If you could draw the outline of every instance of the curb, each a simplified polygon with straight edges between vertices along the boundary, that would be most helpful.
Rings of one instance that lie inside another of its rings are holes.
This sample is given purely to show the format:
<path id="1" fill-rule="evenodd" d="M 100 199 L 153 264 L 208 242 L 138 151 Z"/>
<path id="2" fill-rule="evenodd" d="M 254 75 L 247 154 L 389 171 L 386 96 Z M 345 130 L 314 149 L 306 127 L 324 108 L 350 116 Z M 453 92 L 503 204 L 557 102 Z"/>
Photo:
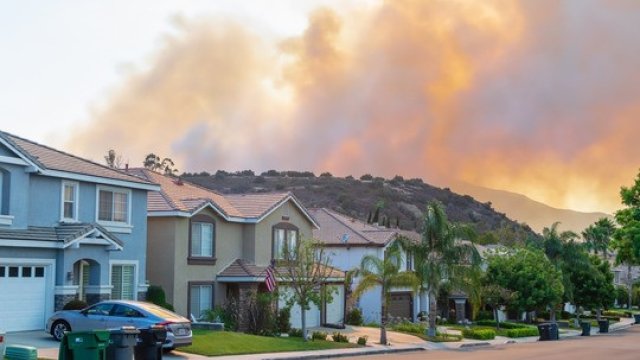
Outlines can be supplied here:
<path id="1" fill-rule="evenodd" d="M 488 346 L 492 345 L 488 342 L 478 342 L 476 343 L 466 343 L 462 344 L 459 348 L 461 349 L 466 348 L 477 347 L 484 346 Z"/>
<path id="2" fill-rule="evenodd" d="M 421 351 L 425 351 L 426 349 L 422 347 L 413 347 L 409 348 L 388 349 L 376 350 L 367 350 L 359 352 L 332 353 L 330 354 L 318 354 L 298 356 L 285 357 L 263 358 L 263 360 L 281 360 L 285 359 L 290 360 L 309 360 L 314 359 L 337 358 L 343 357 L 362 356 L 382 354 L 400 353 Z"/>

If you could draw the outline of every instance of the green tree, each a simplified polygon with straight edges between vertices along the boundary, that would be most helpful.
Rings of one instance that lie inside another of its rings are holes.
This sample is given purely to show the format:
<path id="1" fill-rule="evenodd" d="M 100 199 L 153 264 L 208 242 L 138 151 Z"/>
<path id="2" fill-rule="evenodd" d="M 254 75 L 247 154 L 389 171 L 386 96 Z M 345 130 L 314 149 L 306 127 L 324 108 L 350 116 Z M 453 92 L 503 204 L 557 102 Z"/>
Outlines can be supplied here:
<path id="1" fill-rule="evenodd" d="M 160 157 L 154 154 L 155 153 L 151 153 L 147 155 L 146 156 L 143 162 L 143 166 L 148 169 L 151 170 L 155 171 L 160 170 L 162 166 L 160 161 Z"/>
<path id="2" fill-rule="evenodd" d="M 611 239 L 616 229 L 615 225 L 611 219 L 607 218 L 601 218 L 593 224 L 590 225 L 581 233 L 589 249 L 594 251 L 595 254 L 602 253 L 605 259 L 608 259 Z"/>
<path id="3" fill-rule="evenodd" d="M 619 226 L 614 232 L 612 246 L 616 251 L 616 265 L 624 264 L 627 268 L 627 284 L 629 291 L 629 304 L 631 304 L 633 289 L 631 270 L 632 266 L 640 264 L 640 174 L 638 174 L 634 180 L 634 184 L 629 187 L 622 187 L 620 191 L 621 201 L 625 207 L 615 213 L 615 218 Z"/>
<path id="4" fill-rule="evenodd" d="M 111 149 L 110 149 L 104 157 L 106 163 L 108 167 L 118 169 L 122 167 L 122 156 L 117 154 L 115 150 Z"/>
<path id="5" fill-rule="evenodd" d="M 552 264 L 542 251 L 522 248 L 505 253 L 490 256 L 488 260 L 488 267 L 486 273 L 488 283 L 493 284 L 511 291 L 515 294 L 508 305 L 520 312 L 525 311 L 529 312 L 539 310 L 545 310 L 550 306 L 560 303 L 564 290 L 561 271 Z"/>
<path id="6" fill-rule="evenodd" d="M 331 258 L 325 252 L 324 248 L 319 241 L 303 239 L 296 243 L 295 248 L 288 248 L 285 241 L 284 256 L 284 260 L 279 262 L 276 268 L 277 276 L 281 281 L 287 284 L 292 290 L 291 296 L 286 300 L 290 305 L 297 303 L 301 309 L 301 322 L 304 341 L 308 340 L 306 328 L 306 311 L 309 310 L 312 303 L 320 307 L 324 299 L 328 302 L 332 301 L 332 293 L 326 285 L 334 270 L 331 266 Z"/>
<path id="7" fill-rule="evenodd" d="M 405 238 L 401 239 L 403 245 L 410 253 L 414 254 L 414 266 L 416 275 L 419 281 L 421 291 L 427 291 L 429 298 L 429 321 L 428 336 L 436 336 L 437 297 L 442 287 L 446 284 L 452 288 L 462 290 L 470 288 L 474 281 L 472 280 L 479 268 L 481 259 L 472 242 L 460 240 L 465 239 L 473 240 L 474 232 L 466 226 L 450 223 L 440 203 L 431 201 L 427 206 L 423 221 L 423 228 L 420 242 L 414 242 Z"/>
<path id="8" fill-rule="evenodd" d="M 486 284 L 481 289 L 481 295 L 483 303 L 488 306 L 491 307 L 496 324 L 497 329 L 500 330 L 500 323 L 498 313 L 500 307 L 508 305 L 514 295 L 513 292 L 498 285 L 494 284 Z"/>
<path id="9" fill-rule="evenodd" d="M 591 256 L 586 263 L 575 263 L 571 278 L 573 284 L 574 304 L 578 307 L 582 306 L 585 309 L 596 310 L 598 320 L 600 321 L 601 311 L 613 305 L 616 295 L 615 289 L 613 283 L 613 275 L 608 261 L 604 261 L 596 256 Z"/>
<path id="10" fill-rule="evenodd" d="M 408 287 L 417 288 L 418 284 L 418 280 L 413 272 L 401 271 L 403 262 L 401 254 L 402 250 L 399 242 L 394 242 L 391 247 L 387 250 L 383 259 L 373 255 L 368 255 L 362 258 L 361 263 L 359 268 L 354 270 L 354 276 L 359 276 L 359 282 L 353 294 L 355 298 L 359 298 L 364 292 L 374 288 L 380 287 L 382 296 L 381 307 L 380 344 L 387 344 L 386 328 L 387 316 L 387 311 L 390 301 L 390 292 L 393 287 Z"/>

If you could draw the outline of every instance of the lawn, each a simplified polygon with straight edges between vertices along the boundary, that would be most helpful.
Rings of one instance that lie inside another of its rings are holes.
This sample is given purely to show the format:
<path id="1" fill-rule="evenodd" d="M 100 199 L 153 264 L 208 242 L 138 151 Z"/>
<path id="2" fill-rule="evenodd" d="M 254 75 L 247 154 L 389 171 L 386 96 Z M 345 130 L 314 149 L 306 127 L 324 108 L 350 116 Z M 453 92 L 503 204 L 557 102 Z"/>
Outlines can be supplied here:
<path id="1" fill-rule="evenodd" d="M 265 353 L 295 351 L 318 350 L 346 348 L 358 347 L 358 345 L 347 343 L 338 343 L 330 341 L 309 341 L 305 343 L 301 338 L 286 338 L 258 336 L 234 332 L 220 331 L 193 330 L 193 343 L 190 347 L 179 348 L 180 351 L 207 356 L 238 355 L 242 354 Z"/>

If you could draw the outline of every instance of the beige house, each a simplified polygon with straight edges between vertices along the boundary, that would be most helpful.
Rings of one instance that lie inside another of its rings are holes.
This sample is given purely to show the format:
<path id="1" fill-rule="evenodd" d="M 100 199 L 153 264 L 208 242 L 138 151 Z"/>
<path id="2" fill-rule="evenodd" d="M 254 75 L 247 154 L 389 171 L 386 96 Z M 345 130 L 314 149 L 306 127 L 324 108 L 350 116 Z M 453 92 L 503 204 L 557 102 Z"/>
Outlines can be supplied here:
<path id="1" fill-rule="evenodd" d="M 265 290 L 265 270 L 273 259 L 280 259 L 286 242 L 290 247 L 302 238 L 310 238 L 318 225 L 314 219 L 290 192 L 238 195 L 222 195 L 216 192 L 176 178 L 162 175 L 146 169 L 131 169 L 131 173 L 161 186 L 161 191 L 150 192 L 148 198 L 148 218 L 147 277 L 151 285 L 159 285 L 165 290 L 168 302 L 173 305 L 177 313 L 198 319 L 205 311 L 222 304 L 231 297 L 239 299 L 241 306 L 254 293 Z M 333 324 L 337 318 L 336 313 L 341 313 L 340 324 L 344 317 L 344 296 L 309 312 L 312 320 L 310 326 L 325 324 L 329 318 Z M 344 289 L 344 272 L 332 272 L 331 281 Z M 294 327 L 297 323 L 294 306 L 291 320 Z M 280 292 L 286 292 L 286 285 L 279 284 Z M 282 300 L 278 306 L 285 306 Z"/>

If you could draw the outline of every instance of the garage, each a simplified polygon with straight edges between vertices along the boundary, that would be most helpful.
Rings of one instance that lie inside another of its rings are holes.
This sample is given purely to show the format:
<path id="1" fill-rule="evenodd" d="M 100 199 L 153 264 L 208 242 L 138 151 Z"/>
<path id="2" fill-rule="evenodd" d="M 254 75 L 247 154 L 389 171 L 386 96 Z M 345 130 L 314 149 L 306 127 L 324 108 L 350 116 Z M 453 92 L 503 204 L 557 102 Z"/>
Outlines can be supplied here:
<path id="1" fill-rule="evenodd" d="M 307 328 L 320 326 L 320 311 L 314 303 L 310 304 L 310 309 L 305 312 L 306 324 Z M 301 309 L 299 305 L 296 304 L 291 307 L 290 314 L 290 321 L 292 328 L 301 329 Z M 278 302 L 278 307 L 283 308 L 287 306 L 286 300 L 290 297 L 293 291 L 290 287 L 282 286 L 279 291 L 285 296 L 281 295 Z"/>
<path id="2" fill-rule="evenodd" d="M 15 263 L 0 263 L 0 305 L 0 328 L 7 331 L 39 330 L 44 328 L 47 314 L 47 298 L 51 301 L 53 297 L 47 293 L 47 282 L 50 266 L 43 264 Z"/>
<path id="3" fill-rule="evenodd" d="M 325 319 L 324 323 L 336 325 L 344 323 L 344 287 L 341 283 L 340 285 L 328 285 L 327 288 L 331 291 L 332 301 L 325 304 Z"/>
<path id="4" fill-rule="evenodd" d="M 390 317 L 399 318 L 405 318 L 411 320 L 413 316 L 412 312 L 413 306 L 412 294 L 409 292 L 398 292 L 390 294 L 390 303 L 388 312 Z"/>

